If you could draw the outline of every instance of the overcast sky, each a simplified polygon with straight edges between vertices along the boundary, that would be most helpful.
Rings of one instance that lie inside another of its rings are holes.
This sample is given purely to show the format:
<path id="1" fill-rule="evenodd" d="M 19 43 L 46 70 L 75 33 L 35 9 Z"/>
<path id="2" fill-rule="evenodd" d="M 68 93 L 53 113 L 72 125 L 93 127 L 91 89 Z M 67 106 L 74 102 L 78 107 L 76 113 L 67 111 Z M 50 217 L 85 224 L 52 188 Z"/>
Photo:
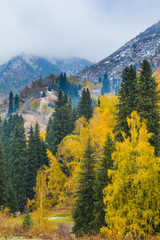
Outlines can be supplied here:
<path id="1" fill-rule="evenodd" d="M 10 58 L 23 52 L 35 55 L 47 57 L 66 57 L 73 56 L 82 57 L 95 62 L 103 59 L 112 53 L 128 41 L 153 24 L 160 20 L 160 0 L 0 0 L 0 63 L 3 63 Z"/>

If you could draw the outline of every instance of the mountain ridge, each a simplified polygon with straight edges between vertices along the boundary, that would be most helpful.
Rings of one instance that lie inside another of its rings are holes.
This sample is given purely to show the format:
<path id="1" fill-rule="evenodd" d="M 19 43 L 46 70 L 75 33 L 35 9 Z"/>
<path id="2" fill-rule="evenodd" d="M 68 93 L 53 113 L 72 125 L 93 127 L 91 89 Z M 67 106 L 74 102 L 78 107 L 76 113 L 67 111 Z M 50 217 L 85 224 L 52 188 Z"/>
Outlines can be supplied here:
<path id="1" fill-rule="evenodd" d="M 140 62 L 145 59 L 145 58 L 149 60 L 152 64 L 153 69 L 156 70 L 159 65 L 160 67 L 160 21 L 148 28 L 143 32 L 142 32 L 134 38 L 129 41 L 120 48 L 110 55 L 87 69 L 80 72 L 77 76 L 80 80 L 85 79 L 88 81 L 96 83 L 107 73 L 110 79 L 112 92 L 114 92 L 117 85 L 120 85 L 122 72 L 125 66 L 131 65 L 131 64 L 138 68 L 140 67 Z M 116 84 L 112 84 L 115 83 L 116 78 Z"/>
<path id="2" fill-rule="evenodd" d="M 16 56 L 12 58 L 6 63 L 0 65 L 0 92 L 3 93 L 7 93 L 10 91 L 18 91 L 20 90 L 27 85 L 28 85 L 29 87 L 32 82 L 32 81 L 36 80 L 42 76 L 43 78 L 51 74 L 51 73 L 56 74 L 58 74 L 62 72 L 67 72 L 68 75 L 72 75 L 80 71 L 84 68 L 91 65 L 92 64 L 89 60 L 73 57 L 75 58 L 62 59 L 58 59 L 54 58 L 50 59 L 45 58 L 23 53 L 23 54 Z"/>

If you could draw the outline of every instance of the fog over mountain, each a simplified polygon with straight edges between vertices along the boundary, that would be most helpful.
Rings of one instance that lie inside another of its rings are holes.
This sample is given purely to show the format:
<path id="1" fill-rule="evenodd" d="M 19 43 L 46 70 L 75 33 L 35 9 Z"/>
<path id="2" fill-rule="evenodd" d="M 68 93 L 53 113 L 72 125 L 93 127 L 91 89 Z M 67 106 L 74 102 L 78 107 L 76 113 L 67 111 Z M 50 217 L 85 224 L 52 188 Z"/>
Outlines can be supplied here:
<path id="1" fill-rule="evenodd" d="M 0 55 L 0 64 L 7 62 L 11 58 L 24 52 L 45 58 L 49 58 L 53 56 L 57 58 L 66 58 L 75 56 L 87 59 L 93 62 L 97 62 L 111 54 L 135 36 L 159 20 L 160 0 L 121 0 L 123 1 L 116 0 L 112 1 L 108 0 L 53 0 L 34 0 L 30 1 L 26 0 L 0 0 L 0 30 L 1 34 Z"/>
<path id="2" fill-rule="evenodd" d="M 32 55 L 24 54 L 22 54 L 15 57 L 14 57 L 4 64 L 0 65 L 0 92 L 6 93 L 10 91 L 15 91 L 20 90 L 27 85 L 29 86 L 32 82 L 32 81 L 37 79 L 41 77 L 43 78 L 51 74 L 51 73 L 56 74 L 58 74 L 62 72 L 66 72 L 67 76 L 73 75 L 73 74 L 77 73 L 86 67 L 91 65 L 92 63 L 91 62 L 84 59 L 76 58 L 60 59 L 52 58 L 48 59 Z"/>

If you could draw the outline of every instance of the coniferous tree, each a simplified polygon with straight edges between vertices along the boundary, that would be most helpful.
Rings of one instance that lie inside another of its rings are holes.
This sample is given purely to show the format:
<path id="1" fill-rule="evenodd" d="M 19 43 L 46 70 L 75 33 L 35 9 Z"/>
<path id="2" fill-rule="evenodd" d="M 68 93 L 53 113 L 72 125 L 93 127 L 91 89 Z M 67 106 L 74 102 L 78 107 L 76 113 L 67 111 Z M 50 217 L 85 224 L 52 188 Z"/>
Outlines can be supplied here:
<path id="1" fill-rule="evenodd" d="M 129 67 L 125 67 L 125 68 L 122 75 L 122 80 L 121 87 L 118 93 L 119 100 L 119 104 L 117 106 L 117 115 L 116 120 L 117 118 L 117 123 L 114 129 L 114 130 L 116 134 L 117 140 L 122 140 L 122 136 L 120 132 L 121 131 L 125 132 L 126 135 L 129 136 L 129 130 L 127 122 L 127 117 L 130 117 L 131 112 L 137 108 L 137 82 L 136 71 L 133 67 L 132 65 Z"/>
<path id="2" fill-rule="evenodd" d="M 103 95 L 110 92 L 111 90 L 110 83 L 110 79 L 108 77 L 107 73 L 106 73 L 103 78 L 103 86 L 101 90 L 101 95 Z"/>
<path id="3" fill-rule="evenodd" d="M 14 213 L 19 210 L 18 207 L 17 198 L 15 190 L 14 190 L 10 179 L 8 179 L 7 190 L 7 205 L 12 213 Z"/>
<path id="4" fill-rule="evenodd" d="M 7 119 L 5 119 L 2 126 L 2 140 L 4 147 L 6 155 L 6 157 L 8 157 L 10 142 L 10 135 L 8 123 Z"/>
<path id="5" fill-rule="evenodd" d="M 61 73 L 59 78 L 60 84 L 60 89 L 64 92 L 66 92 L 68 89 L 68 83 L 66 75 L 66 73 Z"/>
<path id="6" fill-rule="evenodd" d="M 58 96 L 57 100 L 55 104 L 55 111 L 53 114 L 53 118 L 51 122 L 49 122 L 49 124 L 47 128 L 47 133 L 46 140 L 47 146 L 52 153 L 55 154 L 57 150 L 58 145 L 64 137 L 72 132 L 74 128 L 74 119 L 72 105 L 66 94 L 63 97 L 63 93 L 61 89 L 58 94 Z"/>
<path id="7" fill-rule="evenodd" d="M 91 98 L 89 89 L 87 87 L 87 91 L 86 89 L 83 89 L 81 98 L 80 99 L 78 106 L 78 117 L 82 117 L 83 115 L 88 121 L 91 118 L 93 113 L 92 100 Z"/>
<path id="8" fill-rule="evenodd" d="M 105 206 L 103 200 L 103 191 L 106 186 L 110 183 L 111 183 L 111 179 L 108 176 L 108 171 L 109 169 L 113 169 L 113 162 L 111 156 L 114 150 L 115 150 L 115 146 L 113 141 L 109 133 L 103 147 L 103 154 L 98 171 L 97 172 L 97 176 L 95 181 L 94 192 L 94 206 L 93 213 L 94 217 L 92 222 L 93 230 L 95 233 L 99 233 L 101 227 L 106 225 L 105 220 Z"/>
<path id="9" fill-rule="evenodd" d="M 26 208 L 25 213 L 22 224 L 23 225 L 23 229 L 26 230 L 28 230 L 33 223 L 33 220 L 28 208 Z"/>
<path id="10" fill-rule="evenodd" d="M 159 112 L 159 107 L 158 103 L 160 98 L 159 96 L 160 92 L 158 91 L 157 86 L 158 84 L 153 76 L 152 77 L 153 73 L 150 63 L 146 60 L 145 59 L 141 65 L 140 75 L 138 79 L 137 92 L 138 92 L 137 99 L 137 106 L 136 110 L 137 110 L 141 118 L 142 119 L 146 119 L 147 121 L 147 128 L 150 133 L 154 133 L 150 140 L 151 145 L 155 147 L 156 154 L 160 153 L 160 147 L 159 149 L 160 141 L 160 128 L 159 119 L 160 121 Z"/>
<path id="11" fill-rule="evenodd" d="M 0 116 L 0 135 L 2 138 L 2 132 L 3 126 L 3 122 Z"/>
<path id="12" fill-rule="evenodd" d="M 46 129 L 46 141 L 45 139 L 47 147 L 47 149 L 50 144 L 52 140 L 52 137 L 50 133 L 52 123 L 52 119 L 50 116 Z"/>
<path id="13" fill-rule="evenodd" d="M 14 134 L 12 139 L 11 152 L 11 165 L 12 169 L 11 174 L 11 182 L 16 195 L 18 205 L 18 209 L 21 211 L 23 211 L 26 203 L 27 195 L 26 190 L 27 184 L 28 164 L 27 149 L 25 132 L 24 127 L 23 125 L 19 125 L 17 124 L 15 128 Z"/>
<path id="14" fill-rule="evenodd" d="M 36 180 L 37 171 L 39 167 L 39 163 L 37 155 L 37 149 L 36 142 L 34 134 L 33 128 L 31 125 L 29 134 L 28 149 L 28 166 L 27 183 L 27 196 L 29 199 L 33 199 L 34 195 L 33 187 L 35 186 Z"/>
<path id="15" fill-rule="evenodd" d="M 47 165 L 48 167 L 49 161 L 49 160 L 46 153 L 46 149 L 43 142 L 40 137 L 40 131 L 38 122 L 36 122 L 35 126 L 34 135 L 36 147 L 36 151 L 38 160 L 38 169 L 44 165 Z"/>
<path id="16" fill-rule="evenodd" d="M 43 91 L 42 96 L 42 98 L 46 97 L 46 95 L 45 91 Z"/>
<path id="17" fill-rule="evenodd" d="M 19 111 L 19 98 L 18 94 L 15 95 L 14 104 L 14 111 L 15 113 L 18 109 Z"/>
<path id="18" fill-rule="evenodd" d="M 10 174 L 10 170 L 11 166 L 10 167 L 11 153 L 11 147 L 12 139 L 14 132 L 16 124 L 22 125 L 24 124 L 24 120 L 22 116 L 23 115 L 13 114 L 15 115 L 10 115 L 9 118 L 4 120 L 2 130 L 2 140 L 5 151 L 6 158 L 7 164 L 7 173 L 8 177 Z"/>
<path id="19" fill-rule="evenodd" d="M 48 90 L 49 91 L 51 91 L 51 87 L 49 85 Z"/>
<path id="20" fill-rule="evenodd" d="M 9 97 L 9 103 L 8 116 L 13 113 L 13 94 L 14 93 L 10 92 Z"/>
<path id="21" fill-rule="evenodd" d="M 36 182 L 36 178 L 37 172 L 43 165 L 47 165 L 48 167 L 49 161 L 44 144 L 40 138 L 40 134 L 39 125 L 40 124 L 36 123 L 35 127 L 35 131 L 31 125 L 29 136 L 28 147 L 28 166 L 27 185 L 27 197 L 31 199 L 33 199 L 34 195 L 33 187 L 35 187 Z"/>
<path id="22" fill-rule="evenodd" d="M 0 206 L 6 204 L 7 198 L 7 192 L 6 194 L 7 188 L 7 182 L 6 167 L 6 161 L 4 151 L 4 149 L 1 138 L 0 136 Z"/>
<path id="23" fill-rule="evenodd" d="M 84 234 L 91 234 L 92 232 L 92 227 L 91 223 L 93 219 L 94 197 L 94 191 L 95 171 L 95 159 L 93 153 L 93 149 L 91 145 L 91 141 L 89 136 L 87 145 L 83 155 L 82 163 L 81 167 L 81 171 L 79 174 L 79 185 L 77 193 L 77 198 L 73 212 L 72 216 L 74 220 L 73 233 L 77 234 L 76 235 L 76 236 L 80 236 Z"/>

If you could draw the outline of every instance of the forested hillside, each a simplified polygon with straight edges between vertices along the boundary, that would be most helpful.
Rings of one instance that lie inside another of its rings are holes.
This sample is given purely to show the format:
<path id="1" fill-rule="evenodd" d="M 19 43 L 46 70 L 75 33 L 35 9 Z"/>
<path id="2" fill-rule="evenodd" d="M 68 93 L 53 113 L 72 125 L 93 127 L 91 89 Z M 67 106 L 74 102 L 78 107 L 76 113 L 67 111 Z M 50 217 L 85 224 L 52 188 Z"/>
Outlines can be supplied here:
<path id="1" fill-rule="evenodd" d="M 5 95 L 11 91 L 13 91 L 17 93 L 23 88 L 27 85 L 29 87 L 32 82 L 33 81 L 41 77 L 44 78 L 51 74 L 59 74 L 62 72 L 66 72 L 68 77 L 69 76 L 73 75 L 76 73 L 82 70 L 88 66 L 92 65 L 93 64 L 85 59 L 83 59 L 74 57 L 74 58 L 61 59 L 40 57 L 32 55 L 26 54 L 22 54 L 12 58 L 7 62 L 3 64 L 0 65 L 0 93 Z"/>
<path id="2" fill-rule="evenodd" d="M 54 102 L 54 110 L 48 121 L 45 131 L 40 131 L 38 121 L 34 126 L 30 126 L 29 132 L 26 137 L 24 126 L 24 118 L 19 114 L 18 95 L 15 99 L 11 92 L 9 98 L 8 115 L 6 119 L 0 121 L 0 204 L 1 208 L 0 217 L 1 222 L 0 229 L 0 237 L 2 234 L 13 236 L 14 234 L 41 237 L 50 236 L 54 237 L 65 232 L 66 225 L 57 225 L 50 220 L 51 212 L 55 209 L 69 209 L 70 219 L 68 224 L 72 225 L 72 235 L 61 235 L 62 239 L 71 239 L 75 237 L 82 237 L 82 239 L 131 239 L 158 239 L 160 235 L 160 152 L 159 144 L 160 140 L 160 91 L 159 68 L 155 75 L 149 62 L 144 59 L 138 73 L 132 65 L 125 67 L 123 71 L 121 87 L 117 96 L 104 94 L 99 97 L 94 106 L 89 89 L 82 85 L 81 94 L 76 108 L 74 108 L 70 99 L 75 89 L 78 93 L 78 86 L 68 81 L 65 75 L 54 76 L 50 75 L 44 82 L 40 79 L 31 85 L 43 88 L 48 87 L 50 92 L 52 88 L 57 87 L 58 94 Z M 18 217 L 18 212 L 25 215 L 22 221 Z M 63 78 L 62 82 L 58 82 L 58 78 Z M 68 83 L 70 91 L 66 91 Z M 4 225 L 7 220 L 9 224 Z M 14 219 L 19 219 L 17 223 Z"/>

